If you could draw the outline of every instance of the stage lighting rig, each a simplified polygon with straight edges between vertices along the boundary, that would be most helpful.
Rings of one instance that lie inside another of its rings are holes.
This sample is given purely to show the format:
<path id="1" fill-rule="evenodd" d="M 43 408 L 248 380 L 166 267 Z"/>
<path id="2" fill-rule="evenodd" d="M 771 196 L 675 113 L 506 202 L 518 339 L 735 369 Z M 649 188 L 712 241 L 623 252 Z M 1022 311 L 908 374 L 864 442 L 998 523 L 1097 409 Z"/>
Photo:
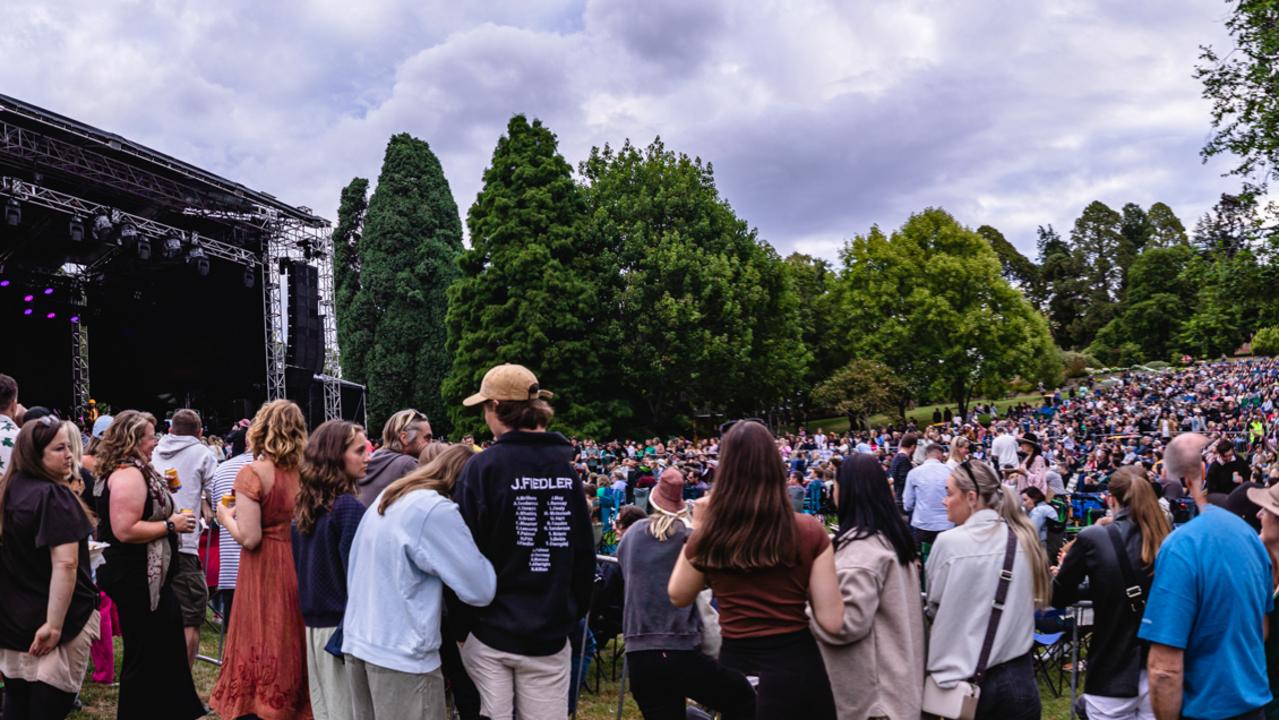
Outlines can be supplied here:
<path id="1" fill-rule="evenodd" d="M 198 275 L 203 277 L 209 275 L 209 261 L 207 256 L 200 245 L 198 238 L 193 238 L 190 247 L 187 252 L 187 263 L 195 268 Z"/>
<path id="2" fill-rule="evenodd" d="M 85 230 L 84 221 L 80 216 L 74 216 L 69 223 L 69 237 L 74 242 L 81 242 L 84 240 Z"/>
<path id="3" fill-rule="evenodd" d="M 163 259 L 168 260 L 176 259 L 182 252 L 183 241 L 177 234 L 169 234 L 164 238 L 161 252 Z"/>
<path id="4" fill-rule="evenodd" d="M 109 242 L 114 229 L 114 226 L 109 216 L 103 212 L 94 217 L 92 229 L 93 238 L 96 242 L 103 243 Z"/>
<path id="5" fill-rule="evenodd" d="M 16 226 L 20 224 L 22 219 L 22 211 L 21 204 L 16 198 L 10 197 L 5 204 L 5 209 L 4 213 L 6 222 L 9 226 Z"/>
<path id="6" fill-rule="evenodd" d="M 136 240 L 135 251 L 137 258 L 142 261 L 149 261 L 152 256 L 152 246 L 150 240 L 145 237 L 141 237 Z"/>
<path id="7" fill-rule="evenodd" d="M 246 289 L 251 289 L 255 286 L 256 278 L 256 273 L 254 267 L 245 267 L 243 275 L 243 282 Z"/>
<path id="8" fill-rule="evenodd" d="M 138 240 L 138 234 L 137 230 L 132 223 L 126 222 L 120 226 L 118 234 L 118 244 L 126 248 L 132 247 Z"/>

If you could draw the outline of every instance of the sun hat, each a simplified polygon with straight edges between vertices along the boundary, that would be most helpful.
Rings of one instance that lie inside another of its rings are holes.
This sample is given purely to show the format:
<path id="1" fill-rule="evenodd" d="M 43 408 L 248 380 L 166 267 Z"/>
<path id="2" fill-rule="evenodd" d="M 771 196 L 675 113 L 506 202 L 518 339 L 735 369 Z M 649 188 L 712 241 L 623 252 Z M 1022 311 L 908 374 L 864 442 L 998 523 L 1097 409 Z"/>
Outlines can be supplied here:
<path id="1" fill-rule="evenodd" d="M 648 501 L 659 509 L 671 513 L 678 513 L 684 509 L 683 493 L 685 482 L 683 473 L 670 473 L 664 472 L 659 476 L 657 485 Z"/>
<path id="2" fill-rule="evenodd" d="M 549 399 L 554 397 L 553 393 L 541 389 L 536 376 L 529 370 L 521 365 L 503 364 L 491 368 L 485 375 L 481 383 L 479 391 L 465 399 L 462 404 L 468 408 L 489 401 L 527 401 L 537 399 Z"/>
<path id="3" fill-rule="evenodd" d="M 1260 487 L 1255 487 L 1249 488 L 1246 492 L 1248 500 L 1263 509 L 1264 509 L 1279 518 L 1279 484 L 1268 488 Z"/>

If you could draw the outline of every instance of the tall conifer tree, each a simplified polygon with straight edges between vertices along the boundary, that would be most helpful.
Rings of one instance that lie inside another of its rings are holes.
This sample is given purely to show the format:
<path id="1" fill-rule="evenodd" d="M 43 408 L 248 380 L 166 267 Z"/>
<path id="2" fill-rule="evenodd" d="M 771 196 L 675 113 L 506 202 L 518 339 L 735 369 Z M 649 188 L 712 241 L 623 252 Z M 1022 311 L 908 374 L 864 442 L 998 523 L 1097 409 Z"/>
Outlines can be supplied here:
<path id="1" fill-rule="evenodd" d="M 367 382 L 365 367 L 375 316 L 369 312 L 371 307 L 360 294 L 360 267 L 359 246 L 367 204 L 368 179 L 356 177 L 342 191 L 337 222 L 333 236 L 336 319 L 343 374 L 346 379 L 363 384 Z"/>

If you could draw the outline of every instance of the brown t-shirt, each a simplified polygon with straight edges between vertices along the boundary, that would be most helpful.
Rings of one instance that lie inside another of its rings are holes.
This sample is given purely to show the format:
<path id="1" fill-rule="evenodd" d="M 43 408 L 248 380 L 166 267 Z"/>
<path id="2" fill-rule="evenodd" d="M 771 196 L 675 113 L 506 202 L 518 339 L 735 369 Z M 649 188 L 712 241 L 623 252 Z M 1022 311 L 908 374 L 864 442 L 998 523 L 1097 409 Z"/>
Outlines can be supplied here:
<path id="1" fill-rule="evenodd" d="M 799 631 L 808 627 L 806 608 L 809 582 L 813 561 L 832 544 L 825 529 L 814 517 L 796 513 L 795 520 L 800 548 L 801 563 L 790 567 L 783 566 L 747 572 L 712 571 L 707 573 L 708 582 L 719 605 L 721 634 L 726 638 L 759 637 Z M 691 559 L 696 553 L 701 535 L 695 530 L 685 546 L 685 556 Z"/>

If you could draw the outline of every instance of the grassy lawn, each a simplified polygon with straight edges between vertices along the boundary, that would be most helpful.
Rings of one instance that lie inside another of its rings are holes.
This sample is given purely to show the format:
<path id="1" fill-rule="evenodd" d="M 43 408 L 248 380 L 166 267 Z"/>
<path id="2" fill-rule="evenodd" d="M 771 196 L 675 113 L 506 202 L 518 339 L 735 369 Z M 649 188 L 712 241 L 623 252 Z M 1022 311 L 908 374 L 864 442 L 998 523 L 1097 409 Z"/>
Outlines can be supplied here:
<path id="1" fill-rule="evenodd" d="M 584 720 L 613 720 L 616 716 L 618 682 L 611 680 L 612 665 L 606 659 L 602 679 L 597 690 L 593 691 L 595 674 L 593 667 L 590 673 L 590 689 L 585 689 L 581 696 L 577 718 Z M 69 716 L 71 720 L 107 720 L 115 718 L 115 705 L 118 689 L 86 682 L 81 694 L 84 709 Z M 1045 720 L 1067 720 L 1069 716 L 1069 686 L 1065 687 L 1062 698 L 1055 698 L 1041 680 L 1040 689 Z M 208 663 L 197 661 L 194 672 L 197 689 L 206 702 L 216 680 L 218 668 Z M 217 655 L 217 632 L 207 624 L 202 639 L 202 655 Z M 641 716 L 631 697 L 627 692 L 622 717 L 628 720 L 640 720 Z M 116 654 L 117 674 L 122 658 L 121 641 L 116 637 Z M 605 658 L 611 658 L 611 643 L 609 649 L 600 653 Z"/>
<path id="2" fill-rule="evenodd" d="M 1042 395 L 1038 393 L 1019 395 L 1000 400 L 992 401 L 981 399 L 972 401 L 971 405 L 983 404 L 990 402 L 997 407 L 1002 417 L 1010 406 L 1026 403 L 1036 407 L 1042 403 Z M 846 432 L 849 424 L 845 417 L 837 416 L 828 418 L 810 419 L 804 423 L 806 430 L 811 433 L 820 428 L 825 431 Z M 907 418 L 915 420 L 920 427 L 931 424 L 934 410 L 944 411 L 947 406 L 955 409 L 953 404 L 942 403 L 933 405 L 922 406 L 906 411 Z M 892 415 L 878 415 L 870 417 L 871 426 L 888 425 L 896 422 L 897 418 Z M 784 427 L 783 430 L 794 431 L 794 427 Z"/>

